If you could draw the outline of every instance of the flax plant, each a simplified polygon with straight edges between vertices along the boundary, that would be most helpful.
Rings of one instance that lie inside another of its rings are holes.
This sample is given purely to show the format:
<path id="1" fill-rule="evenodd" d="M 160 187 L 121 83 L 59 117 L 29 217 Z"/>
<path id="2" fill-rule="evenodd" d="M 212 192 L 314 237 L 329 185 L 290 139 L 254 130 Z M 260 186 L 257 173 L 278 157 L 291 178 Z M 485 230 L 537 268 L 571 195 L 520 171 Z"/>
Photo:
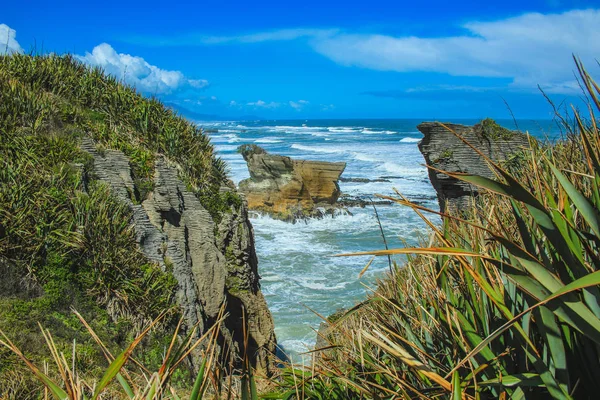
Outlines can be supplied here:
<path id="1" fill-rule="evenodd" d="M 315 362 L 309 369 L 287 368 L 278 382 L 281 387 L 267 398 L 361 399 L 432 398 L 472 399 L 594 399 L 600 391 L 600 135 L 594 113 L 600 111 L 600 88 L 576 59 L 582 84 L 590 100 L 588 122 L 574 109 L 575 127 L 566 139 L 553 144 L 540 143 L 533 139 L 516 166 L 502 166 L 482 155 L 498 178 L 492 179 L 456 172 L 444 173 L 479 187 L 482 192 L 467 213 L 439 212 L 410 202 L 400 194 L 386 198 L 414 210 L 431 228 L 432 240 L 420 248 L 403 248 L 361 253 L 375 256 L 408 255 L 407 262 L 380 281 L 377 290 L 364 302 L 351 310 L 329 327 L 325 336 L 331 345 L 315 351 Z M 431 214 L 442 216 L 442 226 L 437 226 L 427 218 Z"/>

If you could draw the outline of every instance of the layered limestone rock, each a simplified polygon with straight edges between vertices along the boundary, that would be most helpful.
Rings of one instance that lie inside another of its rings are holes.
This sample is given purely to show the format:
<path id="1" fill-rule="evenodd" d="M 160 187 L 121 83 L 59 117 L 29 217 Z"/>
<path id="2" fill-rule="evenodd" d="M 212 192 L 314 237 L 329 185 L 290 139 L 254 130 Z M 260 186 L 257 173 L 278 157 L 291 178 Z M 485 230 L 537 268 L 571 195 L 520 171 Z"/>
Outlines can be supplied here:
<path id="1" fill-rule="evenodd" d="M 221 221 L 216 225 L 211 215 L 202 205 L 199 200 L 178 177 L 177 168 L 161 156 L 156 159 L 153 189 L 140 204 L 136 197 L 137 190 L 133 180 L 128 158 L 122 152 L 115 150 L 97 151 L 95 143 L 89 139 L 84 139 L 81 147 L 93 157 L 95 178 L 108 184 L 114 194 L 129 206 L 132 211 L 137 241 L 143 253 L 151 260 L 157 263 L 165 270 L 171 272 L 178 282 L 176 301 L 183 314 L 186 327 L 198 326 L 198 337 L 216 321 L 223 306 L 227 315 L 221 329 L 221 347 L 225 358 L 230 356 L 237 359 L 243 353 L 243 319 L 248 323 L 248 354 L 256 367 L 268 370 L 272 368 L 269 355 L 274 354 L 276 345 L 273 321 L 260 289 L 252 227 L 248 219 L 246 204 L 242 202 L 221 215 Z M 222 190 L 234 190 L 225 186 Z"/>
<path id="2" fill-rule="evenodd" d="M 238 150 L 247 162 L 250 178 L 240 182 L 239 189 L 246 197 L 250 209 L 267 212 L 283 219 L 294 219 L 298 217 L 304 217 L 319 216 L 324 212 L 333 210 L 341 193 L 339 188 L 338 181 L 346 166 L 345 162 L 332 162 L 295 160 L 285 156 L 269 154 L 263 149 L 255 145 L 242 145 Z"/>
<path id="3" fill-rule="evenodd" d="M 493 179 L 496 177 L 485 160 L 451 131 L 453 131 L 492 160 L 499 163 L 505 163 L 517 159 L 523 149 L 529 147 L 528 137 L 522 133 L 505 129 L 489 118 L 473 126 L 468 126 L 450 123 L 428 122 L 420 124 L 417 128 L 422 132 L 424 136 L 420 143 L 419 148 L 425 159 L 427 165 L 443 171 L 469 173 Z M 464 208 L 468 206 L 472 196 L 477 195 L 477 188 L 465 182 L 456 179 L 430 168 L 428 171 L 430 180 L 437 193 L 441 211 L 448 207 L 458 209 Z"/>

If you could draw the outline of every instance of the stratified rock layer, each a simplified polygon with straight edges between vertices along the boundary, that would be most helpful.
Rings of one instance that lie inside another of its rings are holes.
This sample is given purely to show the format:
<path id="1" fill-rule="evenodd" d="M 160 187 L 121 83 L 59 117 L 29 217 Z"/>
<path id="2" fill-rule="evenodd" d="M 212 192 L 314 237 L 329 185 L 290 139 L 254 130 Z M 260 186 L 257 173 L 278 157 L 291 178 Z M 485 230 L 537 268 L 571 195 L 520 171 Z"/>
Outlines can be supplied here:
<path id="1" fill-rule="evenodd" d="M 177 169 L 161 156 L 157 157 L 155 165 L 154 188 L 140 205 L 135 200 L 136 187 L 133 180 L 128 158 L 121 151 L 111 150 L 97 151 L 95 143 L 89 139 L 84 139 L 81 147 L 93 157 L 95 177 L 108 184 L 115 195 L 129 206 L 132 211 L 137 240 L 142 251 L 149 259 L 159 264 L 164 270 L 171 271 L 178 283 L 176 300 L 183 313 L 186 327 L 198 326 L 197 337 L 201 336 L 218 318 L 222 306 L 227 316 L 221 328 L 221 346 L 225 359 L 229 356 L 239 359 L 243 350 L 243 319 L 248 322 L 248 353 L 254 365 L 261 369 L 272 370 L 269 354 L 274 354 L 276 345 L 273 321 L 265 300 L 260 290 L 252 227 L 248 219 L 246 205 L 242 203 L 239 207 L 232 206 L 229 212 L 223 213 L 220 223 L 216 226 L 210 214 L 195 196 L 178 177 Z M 233 190 L 224 186 L 223 190 Z"/>
<path id="2" fill-rule="evenodd" d="M 254 146 L 240 146 L 240 151 L 247 163 L 249 172 L 251 177 L 239 183 L 239 189 L 246 197 L 250 209 L 267 212 L 283 219 L 306 216 L 313 216 L 318 213 L 318 207 L 330 207 L 335 205 L 341 193 L 339 188 L 338 181 L 346 166 L 345 162 L 332 162 L 295 160 L 285 156 L 269 154 L 261 148 Z"/>
<path id="3" fill-rule="evenodd" d="M 424 136 L 420 143 L 419 148 L 425 159 L 427 165 L 440 170 L 452 172 L 462 172 L 482 176 L 492 179 L 496 177 L 485 160 L 451 131 L 459 135 L 493 161 L 502 163 L 518 155 L 521 150 L 529 146 L 529 141 L 525 134 L 515 131 L 511 131 L 501 127 L 491 120 L 487 119 L 473 126 L 468 126 L 450 123 L 428 122 L 420 124 L 417 128 L 422 132 Z M 478 193 L 477 188 L 463 181 L 458 180 L 435 170 L 429 169 L 429 177 L 432 184 L 437 193 L 441 211 L 448 208 L 462 209 L 468 207 L 472 197 Z"/>

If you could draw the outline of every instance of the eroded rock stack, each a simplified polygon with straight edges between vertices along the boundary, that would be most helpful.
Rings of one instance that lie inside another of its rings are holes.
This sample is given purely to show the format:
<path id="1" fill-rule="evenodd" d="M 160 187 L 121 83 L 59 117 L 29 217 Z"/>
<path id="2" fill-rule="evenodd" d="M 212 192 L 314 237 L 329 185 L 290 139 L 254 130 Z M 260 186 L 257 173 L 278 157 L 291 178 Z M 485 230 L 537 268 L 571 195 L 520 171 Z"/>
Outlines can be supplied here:
<path id="1" fill-rule="evenodd" d="M 452 172 L 462 172 L 486 177 L 491 179 L 495 178 L 486 161 L 475 151 L 454 134 L 458 134 L 469 143 L 495 162 L 505 163 L 517 158 L 522 149 L 529 147 L 528 137 L 521 132 L 509 130 L 500 126 L 491 119 L 486 119 L 473 126 L 467 126 L 458 124 L 433 122 L 425 122 L 416 127 L 425 135 L 418 146 L 425 159 L 427 165 L 437 169 Z M 430 180 L 437 193 L 441 211 L 447 207 L 460 209 L 467 207 L 472 196 L 477 195 L 477 188 L 469 184 L 432 169 L 428 170 Z"/>
<path id="2" fill-rule="evenodd" d="M 95 177 L 108 184 L 115 195 L 128 205 L 133 212 L 133 221 L 139 246 L 147 258 L 157 263 L 165 270 L 171 272 L 178 283 L 176 302 L 181 309 L 187 327 L 198 325 L 198 337 L 216 321 L 223 306 L 227 315 L 221 329 L 221 346 L 225 359 L 229 356 L 239 359 L 243 351 L 243 318 L 248 322 L 248 354 L 253 364 L 259 368 L 268 370 L 272 369 L 269 355 L 274 354 L 276 345 L 273 321 L 265 300 L 260 290 L 253 231 L 248 218 L 246 205 L 242 202 L 221 215 L 219 224 L 202 205 L 199 200 L 178 177 L 177 168 L 161 156 L 156 159 L 153 189 L 141 203 L 135 200 L 136 189 L 131 173 L 129 159 L 121 151 L 113 150 L 98 151 L 94 142 L 85 138 L 81 147 L 93 157 Z M 235 190 L 224 186 L 222 190 Z"/>
<path id="3" fill-rule="evenodd" d="M 338 181 L 346 166 L 345 162 L 332 162 L 295 160 L 285 156 L 269 154 L 263 149 L 255 145 L 242 145 L 238 150 L 247 162 L 250 178 L 240 182 L 239 189 L 246 197 L 250 209 L 266 212 L 282 219 L 293 220 L 297 218 L 319 216 L 326 212 L 330 212 L 336 208 L 337 201 L 341 193 L 339 188 Z"/>

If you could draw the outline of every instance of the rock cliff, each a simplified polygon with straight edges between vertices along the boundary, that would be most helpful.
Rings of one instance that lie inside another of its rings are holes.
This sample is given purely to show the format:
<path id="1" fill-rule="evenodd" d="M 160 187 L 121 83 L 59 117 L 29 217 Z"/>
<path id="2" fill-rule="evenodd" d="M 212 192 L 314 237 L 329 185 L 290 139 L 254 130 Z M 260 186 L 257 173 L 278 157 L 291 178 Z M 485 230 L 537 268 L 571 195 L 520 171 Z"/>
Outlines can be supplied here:
<path id="1" fill-rule="evenodd" d="M 346 166 L 344 162 L 331 162 L 295 160 L 285 156 L 269 154 L 263 149 L 254 145 L 242 145 L 238 150 L 247 162 L 250 178 L 239 183 L 239 190 L 246 196 L 250 210 L 256 210 L 270 213 L 279 218 L 292 220 L 299 217 L 319 216 L 326 212 L 332 212 L 336 207 L 336 203 L 341 193 L 339 188 L 338 181 Z"/>
<path id="2" fill-rule="evenodd" d="M 176 301 L 182 312 L 187 327 L 199 326 L 198 337 L 215 322 L 223 305 L 227 316 L 222 326 L 220 342 L 224 360 L 231 356 L 235 359 L 243 353 L 243 320 L 248 321 L 248 353 L 253 364 L 259 368 L 271 370 L 269 355 L 274 353 L 276 343 L 272 318 L 260 289 L 252 227 L 248 219 L 246 205 L 241 201 L 222 214 L 218 224 L 197 198 L 179 178 L 177 168 L 161 156 L 156 158 L 153 188 L 144 199 L 136 199 L 138 190 L 135 186 L 130 168 L 130 161 L 121 151 L 115 150 L 98 151 L 95 143 L 86 137 L 80 147 L 92 156 L 94 177 L 108 184 L 112 192 L 132 210 L 137 242 L 147 258 L 159 264 L 164 271 L 170 271 L 178 282 Z M 223 187 L 221 191 L 233 191 L 231 187 Z"/>
<path id="3" fill-rule="evenodd" d="M 425 159 L 427 165 L 442 170 L 453 172 L 461 172 L 483 176 L 489 178 L 496 178 L 483 158 L 439 122 L 425 122 L 416 127 L 425 135 L 418 146 Z M 517 158 L 520 151 L 529 146 L 528 138 L 525 134 L 503 128 L 490 119 L 486 119 L 473 126 L 468 126 L 448 123 L 444 124 L 488 157 L 496 162 L 505 163 Z M 437 193 L 441 211 L 447 207 L 459 209 L 467 207 L 471 197 L 477 194 L 477 189 L 471 185 L 429 168 L 428 173 L 432 184 Z"/>

